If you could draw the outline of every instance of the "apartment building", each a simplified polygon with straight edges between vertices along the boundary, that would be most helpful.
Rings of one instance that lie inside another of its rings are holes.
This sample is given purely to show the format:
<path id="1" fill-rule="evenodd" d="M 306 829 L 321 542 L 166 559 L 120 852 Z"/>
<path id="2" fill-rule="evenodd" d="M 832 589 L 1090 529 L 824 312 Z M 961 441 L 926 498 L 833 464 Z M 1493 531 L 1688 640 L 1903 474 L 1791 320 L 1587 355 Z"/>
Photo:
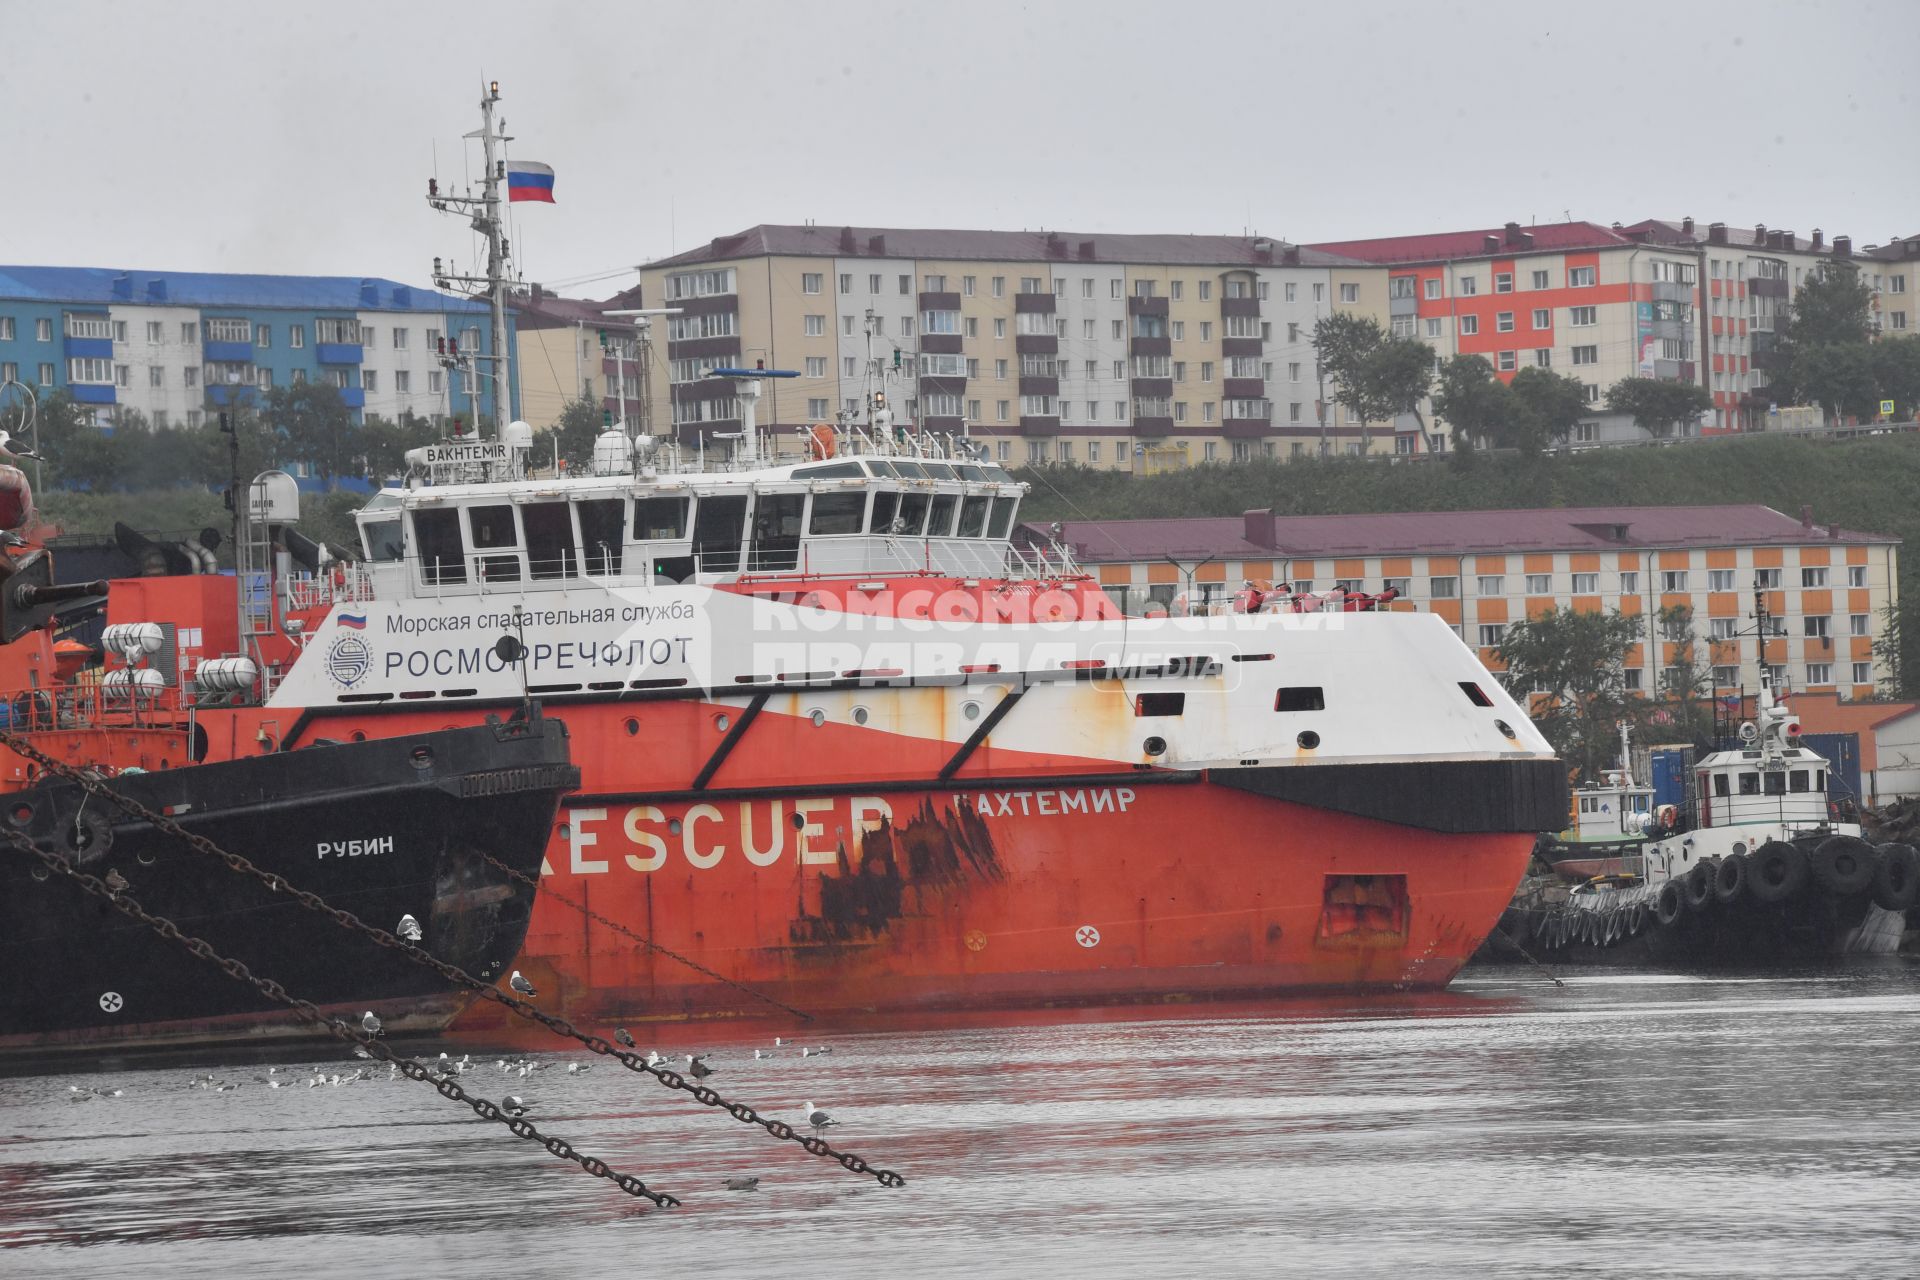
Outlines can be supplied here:
<path id="1" fill-rule="evenodd" d="M 652 400 L 685 442 L 739 429 L 740 412 L 731 381 L 706 376 L 716 364 L 791 370 L 799 377 L 765 382 L 757 422 L 787 436 L 809 423 L 864 417 L 868 394 L 885 393 L 899 416 L 927 430 L 970 434 L 1009 464 L 1059 462 L 1144 471 L 1256 457 L 1394 451 L 1392 427 L 1359 423 L 1321 399 L 1311 338 L 1316 319 L 1345 309 L 1385 317 L 1385 275 L 1360 261 L 1259 237 L 1134 235 L 762 225 L 644 267 L 638 294 L 646 306 L 679 309 L 665 321 L 665 359 L 648 370 Z"/>
<path id="2" fill-rule="evenodd" d="M 266 389 L 302 382 L 330 383 L 354 413 L 396 417 L 406 412 L 437 419 L 492 413 L 493 377 L 488 371 L 472 381 L 441 366 L 436 348 L 443 338 L 479 355 L 491 355 L 491 327 L 485 305 L 384 279 L 128 271 L 103 268 L 0 266 L 0 383 L 17 382 L 41 396 L 64 390 L 106 425 L 116 410 L 137 410 L 157 427 L 197 425 L 240 388 Z"/>
<path id="3" fill-rule="evenodd" d="M 1834 692 L 1849 699 L 1870 697 L 1886 672 L 1873 650 L 1888 606 L 1896 602 L 1898 539 L 1816 523 L 1809 509 L 1796 518 L 1761 505 L 1581 508 L 1280 517 L 1267 510 L 1248 511 L 1242 517 L 1064 522 L 1058 536 L 1122 607 L 1137 614 L 1156 608 L 1220 606 L 1248 580 L 1289 583 L 1297 591 L 1398 589 L 1393 608 L 1435 612 L 1497 669 L 1496 649 L 1511 622 L 1556 608 L 1652 616 L 1675 604 L 1692 608 L 1696 662 L 1720 690 L 1756 689 L 1763 665 L 1780 688 Z M 1675 658 L 1674 644 L 1651 634 L 1627 654 L 1628 688 L 1650 693 L 1661 689 Z M 1770 634 L 1757 634 L 1755 591 L 1764 598 Z M 1044 545 L 1053 535 L 1050 527 L 1027 525 L 1024 538 Z"/>
<path id="4" fill-rule="evenodd" d="M 1916 302 L 1920 291 L 1920 235 L 1896 237 L 1883 246 L 1867 245 L 1861 255 L 1860 267 L 1869 284 L 1876 290 L 1876 320 L 1881 334 L 1889 336 L 1911 336 L 1920 331 L 1920 305 Z"/>
<path id="5" fill-rule="evenodd" d="M 564 298 L 547 292 L 537 284 L 511 302 L 518 359 L 515 374 L 520 416 L 538 431 L 556 427 L 567 404 L 583 398 L 597 403 L 606 422 L 640 430 L 648 425 L 641 367 L 640 327 L 635 318 L 607 313 L 639 306 L 636 291 L 627 291 L 603 301 Z"/>
<path id="6" fill-rule="evenodd" d="M 1320 243 L 1308 247 L 1383 270 L 1391 331 L 1427 342 L 1442 359 L 1459 353 L 1483 356 L 1506 381 L 1523 367 L 1536 366 L 1571 375 L 1582 383 L 1593 414 L 1575 427 L 1573 446 L 1624 443 L 1647 438 L 1630 419 L 1606 412 L 1604 395 L 1614 382 L 1633 376 L 1701 383 L 1700 255 L 1692 249 L 1633 240 L 1619 230 L 1588 222 L 1547 223 L 1524 227 L 1511 221 L 1500 228 Z M 1428 444 L 1434 452 L 1445 451 L 1447 439 L 1437 428 Z"/>

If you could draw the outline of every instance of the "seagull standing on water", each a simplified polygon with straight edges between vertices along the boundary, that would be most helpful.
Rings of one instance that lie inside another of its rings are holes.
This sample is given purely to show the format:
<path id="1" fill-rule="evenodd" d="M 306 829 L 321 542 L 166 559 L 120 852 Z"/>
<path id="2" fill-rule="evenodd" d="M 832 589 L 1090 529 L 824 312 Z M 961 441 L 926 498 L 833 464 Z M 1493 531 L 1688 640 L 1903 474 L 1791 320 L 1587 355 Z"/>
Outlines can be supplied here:
<path id="1" fill-rule="evenodd" d="M 630 1049 L 638 1048 L 634 1039 L 625 1027 L 615 1028 L 614 1036 L 617 1042 Z"/>
<path id="2" fill-rule="evenodd" d="M 810 1101 L 805 1104 L 805 1110 L 808 1124 L 818 1133 L 829 1127 L 838 1124 L 826 1111 L 816 1108 Z"/>
<path id="3" fill-rule="evenodd" d="M 531 997 L 537 994 L 536 988 L 519 970 L 515 969 L 510 976 L 509 985 L 516 992 L 525 996 Z"/>
<path id="4" fill-rule="evenodd" d="M 410 942 L 420 942 L 423 937 L 423 931 L 417 919 L 410 914 L 403 914 L 396 928 L 395 932 L 402 938 Z"/>
<path id="5" fill-rule="evenodd" d="M 685 1056 L 688 1066 L 688 1074 L 697 1079 L 704 1078 L 714 1073 L 712 1068 L 707 1067 L 703 1059 L 705 1055 L 696 1056 L 690 1054 Z"/>
<path id="6" fill-rule="evenodd" d="M 508 1095 L 503 1100 L 501 1109 L 503 1113 L 512 1118 L 520 1118 L 529 1109 L 522 1098 L 512 1095 Z"/>

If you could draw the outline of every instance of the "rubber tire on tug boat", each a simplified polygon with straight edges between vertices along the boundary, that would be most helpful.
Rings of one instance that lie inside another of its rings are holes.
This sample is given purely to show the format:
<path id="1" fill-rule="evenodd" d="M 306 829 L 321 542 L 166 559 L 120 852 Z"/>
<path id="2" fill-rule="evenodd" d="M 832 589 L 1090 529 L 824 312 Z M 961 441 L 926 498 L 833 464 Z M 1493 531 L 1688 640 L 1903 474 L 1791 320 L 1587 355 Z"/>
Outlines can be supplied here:
<path id="1" fill-rule="evenodd" d="M 1747 891 L 1751 876 L 1747 856 L 1738 852 L 1729 855 L 1720 862 L 1717 869 L 1714 890 L 1717 900 L 1724 905 L 1735 904 Z"/>
<path id="2" fill-rule="evenodd" d="M 1677 923 L 1686 912 L 1687 901 L 1682 882 L 1678 880 L 1668 880 L 1661 887 L 1655 899 L 1654 915 L 1660 925 L 1670 927 Z"/>
<path id="3" fill-rule="evenodd" d="M 1713 903 L 1716 871 L 1712 864 L 1704 860 L 1693 865 L 1682 879 L 1689 910 L 1703 910 Z"/>
<path id="4" fill-rule="evenodd" d="M 1880 846 L 1872 894 L 1873 902 L 1885 910 L 1899 912 L 1911 907 L 1920 896 L 1920 851 L 1906 843 L 1891 843 Z"/>
<path id="5" fill-rule="evenodd" d="M 1811 861 L 1812 877 L 1828 892 L 1836 896 L 1849 896 L 1867 891 L 1875 882 L 1878 858 L 1872 845 L 1861 837 L 1845 835 L 1834 835 L 1821 842 L 1814 851 Z"/>
<path id="6" fill-rule="evenodd" d="M 1784 902 L 1803 890 L 1809 878 L 1808 862 L 1805 854 L 1797 847 L 1787 842 L 1774 840 L 1765 843 L 1751 855 L 1748 881 L 1750 892 L 1757 901 L 1770 904 Z"/>

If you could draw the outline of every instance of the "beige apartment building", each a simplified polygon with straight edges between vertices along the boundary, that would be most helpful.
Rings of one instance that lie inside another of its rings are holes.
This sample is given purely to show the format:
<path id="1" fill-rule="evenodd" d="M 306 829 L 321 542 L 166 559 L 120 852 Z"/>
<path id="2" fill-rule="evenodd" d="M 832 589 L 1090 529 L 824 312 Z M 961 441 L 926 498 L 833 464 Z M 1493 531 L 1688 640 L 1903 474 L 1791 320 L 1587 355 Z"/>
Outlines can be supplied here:
<path id="1" fill-rule="evenodd" d="M 1248 581 L 1289 584 L 1297 592 L 1397 590 L 1391 609 L 1433 611 L 1497 670 L 1497 648 L 1511 622 L 1555 608 L 1652 616 L 1673 605 L 1691 608 L 1696 662 L 1717 690 L 1755 690 L 1763 665 L 1778 688 L 1835 693 L 1846 699 L 1869 698 L 1887 673 L 1874 651 L 1889 606 L 1897 602 L 1897 538 L 1817 523 L 1808 509 L 1797 518 L 1760 505 L 1578 508 L 1282 517 L 1261 509 L 1237 517 L 1063 522 L 1057 537 L 1128 612 L 1220 608 Z M 1664 688 L 1675 647 L 1650 630 L 1627 656 L 1627 686 L 1650 694 Z M 1028 543 L 1046 544 L 1055 536 L 1051 527 L 1029 524 L 1021 532 Z M 1756 590 L 1768 613 L 1768 634 L 1757 632 Z"/>
<path id="2" fill-rule="evenodd" d="M 1316 319 L 1347 309 L 1386 320 L 1386 273 L 1364 263 L 1260 237 L 1123 235 L 762 225 L 644 267 L 638 293 L 645 305 L 680 309 L 657 328 L 647 371 L 659 420 L 673 423 L 682 441 L 738 430 L 741 412 L 732 380 L 707 376 L 717 366 L 763 367 L 799 375 L 764 381 L 756 421 L 791 442 L 813 422 L 865 423 L 874 397 L 885 395 L 899 419 L 925 430 L 972 436 L 1005 463 L 1065 463 L 1141 472 L 1250 458 L 1415 451 L 1417 440 L 1398 441 L 1392 425 L 1358 423 L 1322 397 L 1311 341 Z"/>

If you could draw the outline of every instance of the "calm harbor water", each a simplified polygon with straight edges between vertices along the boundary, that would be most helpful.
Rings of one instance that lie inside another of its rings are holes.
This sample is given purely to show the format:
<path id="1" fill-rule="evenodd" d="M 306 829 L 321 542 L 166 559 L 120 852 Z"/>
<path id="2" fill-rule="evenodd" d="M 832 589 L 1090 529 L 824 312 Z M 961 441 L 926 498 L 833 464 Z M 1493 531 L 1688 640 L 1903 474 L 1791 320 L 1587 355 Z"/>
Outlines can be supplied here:
<path id="1" fill-rule="evenodd" d="M 771 1038 L 737 1039 L 670 1026 L 653 1033 L 663 1053 L 711 1048 L 720 1090 L 798 1123 L 806 1101 L 836 1113 L 835 1143 L 906 1175 L 908 1187 L 888 1191 L 605 1063 L 569 1075 L 589 1054 L 551 1053 L 529 1078 L 503 1076 L 488 1054 L 461 1081 L 480 1094 L 524 1096 L 538 1125 L 684 1199 L 681 1210 L 652 1210 L 406 1079 L 304 1087 L 314 1068 L 351 1074 L 345 1054 L 268 1066 L 217 1061 L 0 1078 L 0 1276 L 557 1275 L 616 1269 L 654 1276 L 1061 1275 L 1898 1275 L 1920 1267 L 1920 966 L 1894 961 L 1785 977 L 1702 977 L 1566 970 L 1563 990 L 1522 969 L 1473 970 L 1442 997 L 1105 1015 L 1067 1022 L 986 1020 L 934 1028 L 809 1033 L 831 1056 L 752 1058 Z M 721 1179 L 758 1174 L 759 1192 L 725 1192 Z M 196 1089 L 191 1078 L 206 1072 L 240 1089 Z M 72 1085 L 122 1094 L 70 1102 Z"/>

